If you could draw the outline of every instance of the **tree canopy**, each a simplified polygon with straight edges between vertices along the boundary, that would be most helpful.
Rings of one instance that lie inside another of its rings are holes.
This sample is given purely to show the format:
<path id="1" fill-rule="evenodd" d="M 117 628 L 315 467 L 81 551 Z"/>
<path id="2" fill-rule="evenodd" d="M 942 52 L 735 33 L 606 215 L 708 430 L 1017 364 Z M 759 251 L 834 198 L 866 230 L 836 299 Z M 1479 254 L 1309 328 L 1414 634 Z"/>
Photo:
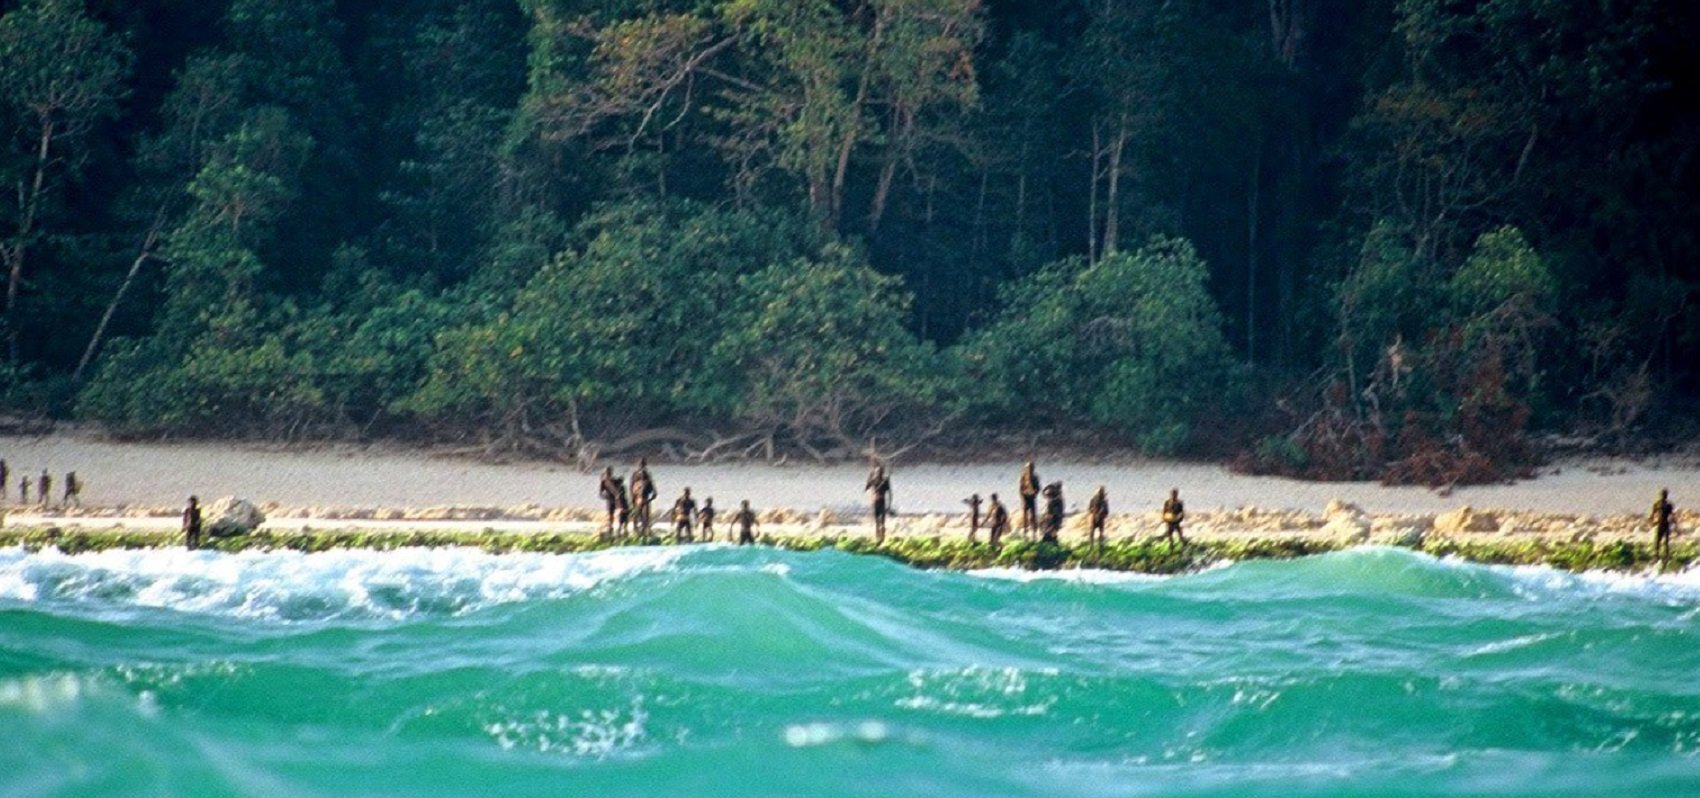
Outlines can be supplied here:
<path id="1" fill-rule="evenodd" d="M 1021 433 L 1072 425 L 1102 432 L 1115 445 L 1165 452 L 1220 446 L 1228 427 L 1249 468 L 1432 481 L 1500 478 L 1528 461 L 1533 433 L 1564 430 L 1619 446 L 1680 425 L 1700 392 L 1700 87 L 1688 53 L 1700 20 L 1679 0 L 1435 2 L 1424 0 L 649 0 L 212 0 L 0 0 L 0 260 L 6 275 L 0 403 L 15 411 L 87 418 L 128 434 L 405 435 L 550 456 L 592 455 L 625 438 L 699 455 L 750 446 L 842 457 L 955 428 Z"/>

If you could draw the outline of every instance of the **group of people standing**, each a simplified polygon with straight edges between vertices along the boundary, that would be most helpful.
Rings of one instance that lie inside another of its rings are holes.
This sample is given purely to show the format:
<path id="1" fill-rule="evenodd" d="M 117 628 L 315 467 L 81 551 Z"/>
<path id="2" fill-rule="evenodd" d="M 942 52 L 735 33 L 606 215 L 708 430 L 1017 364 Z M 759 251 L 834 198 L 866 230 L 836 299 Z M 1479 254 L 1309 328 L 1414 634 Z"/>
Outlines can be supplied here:
<path id="1" fill-rule="evenodd" d="M 31 504 L 31 491 L 33 486 L 35 493 L 34 503 L 44 508 L 52 506 L 54 480 L 48 469 L 42 469 L 37 477 L 32 478 L 28 473 L 20 473 L 17 484 L 17 504 L 22 505 Z M 63 495 L 59 506 L 81 506 L 80 498 L 84 485 L 74 470 L 63 475 Z M 11 469 L 6 460 L 0 458 L 0 501 L 9 500 L 8 489 L 11 483 Z"/>
<path id="2" fill-rule="evenodd" d="M 659 494 L 646 460 L 642 459 L 624 479 L 605 467 L 597 489 L 606 509 L 605 536 L 653 539 L 653 506 Z M 1021 513 L 1019 533 L 1024 540 L 1057 543 L 1066 511 L 1062 481 L 1041 484 L 1034 462 L 1028 461 L 1022 469 L 1018 486 Z M 673 542 L 714 541 L 717 515 L 712 496 L 698 503 L 687 486 L 672 506 Z M 977 492 L 963 502 L 970 507 L 968 542 L 978 542 L 982 525 L 988 530 L 987 542 L 997 548 L 1011 532 L 1011 514 L 994 492 L 986 504 Z M 884 464 L 874 463 L 864 485 L 871 505 L 875 542 L 884 542 L 893 505 L 893 482 Z M 1088 502 L 1089 540 L 1101 546 L 1107 541 L 1105 528 L 1110 511 L 1106 488 L 1100 484 Z M 1162 506 L 1165 540 L 1172 545 L 1184 545 L 1185 506 L 1174 489 Z M 746 499 L 730 519 L 734 536 L 728 538 L 740 545 L 754 544 L 757 518 Z M 1041 497 L 1045 501 L 1042 515 L 1038 509 Z"/>
<path id="3" fill-rule="evenodd" d="M 1063 525 L 1066 508 L 1062 481 L 1042 483 L 1036 471 L 1035 463 L 1031 459 L 1023 465 L 1018 484 L 1020 503 L 1020 533 L 1023 539 L 1057 543 Z M 969 506 L 969 542 L 978 542 L 978 535 L 983 523 L 988 529 L 988 543 L 995 547 L 1001 546 L 1004 537 L 1010 533 L 1010 514 L 996 493 L 991 493 L 986 510 L 983 514 L 981 494 L 975 493 L 963 501 Z M 1088 542 L 1101 546 L 1106 542 L 1106 526 L 1110 508 L 1105 486 L 1099 484 L 1087 503 Z M 1165 528 L 1164 539 L 1173 545 L 1186 543 L 1182 528 L 1185 518 L 1185 508 L 1175 488 L 1161 507 Z M 883 510 L 877 498 L 874 503 L 876 522 L 876 539 L 883 540 L 883 523 L 878 519 Z M 875 465 L 875 473 L 880 474 L 889 493 L 889 478 L 884 477 L 884 467 Z M 1038 501 L 1044 498 L 1044 512 L 1040 514 Z"/>
<path id="4" fill-rule="evenodd" d="M 653 505 L 658 493 L 654 479 L 648 468 L 646 459 L 641 459 L 627 479 L 616 476 L 611 468 L 605 468 L 599 484 L 599 494 L 605 504 L 607 515 L 605 535 L 623 537 L 634 534 L 645 539 L 653 538 Z M 699 508 L 690 488 L 686 487 L 672 507 L 673 539 L 674 543 L 695 542 L 699 536 L 705 543 L 714 541 L 717 513 L 712 497 L 705 497 Z M 743 501 L 730 520 L 738 545 L 746 545 L 755 543 L 754 531 L 759 522 L 747 499 Z"/>

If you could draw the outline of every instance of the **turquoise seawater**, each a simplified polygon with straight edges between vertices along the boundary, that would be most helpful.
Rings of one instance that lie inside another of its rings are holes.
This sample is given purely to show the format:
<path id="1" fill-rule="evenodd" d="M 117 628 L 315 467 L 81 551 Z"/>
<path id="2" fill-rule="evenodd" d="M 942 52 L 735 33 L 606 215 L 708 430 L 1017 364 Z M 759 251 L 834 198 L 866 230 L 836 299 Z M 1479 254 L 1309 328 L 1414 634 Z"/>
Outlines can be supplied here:
<path id="1" fill-rule="evenodd" d="M 995 796 L 1010 795 L 1700 795 L 1700 573 L 1653 578 L 1479 566 L 1375 547 L 1290 562 L 1248 562 L 1170 578 L 1086 572 L 1053 575 L 922 572 L 873 557 L 707 547 L 630 549 L 582 555 L 493 555 L 461 550 L 320 553 L 107 552 L 78 555 L 0 551 L 0 795 L 550 795 Z"/>

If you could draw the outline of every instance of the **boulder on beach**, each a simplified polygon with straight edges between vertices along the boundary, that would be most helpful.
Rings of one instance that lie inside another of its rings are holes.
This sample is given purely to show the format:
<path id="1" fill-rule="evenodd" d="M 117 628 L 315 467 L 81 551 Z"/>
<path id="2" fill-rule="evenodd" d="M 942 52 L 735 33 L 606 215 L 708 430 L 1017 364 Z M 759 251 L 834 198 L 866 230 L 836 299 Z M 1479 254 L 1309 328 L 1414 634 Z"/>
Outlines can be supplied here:
<path id="1" fill-rule="evenodd" d="M 222 497 L 206 506 L 203 513 L 205 532 L 212 537 L 225 537 L 250 534 L 266 521 L 266 517 L 255 504 L 247 500 L 235 497 Z"/>
<path id="2" fill-rule="evenodd" d="M 1500 528 L 1499 520 L 1495 514 L 1475 511 L 1468 505 L 1454 511 L 1438 515 L 1434 521 L 1434 531 L 1438 534 L 1485 533 L 1497 532 Z"/>
<path id="3" fill-rule="evenodd" d="M 1320 531 L 1332 537 L 1338 537 L 1353 542 L 1363 542 L 1367 540 L 1372 526 L 1371 521 L 1367 514 L 1358 506 L 1339 499 L 1333 499 L 1327 505 L 1324 511 L 1325 523 Z"/>

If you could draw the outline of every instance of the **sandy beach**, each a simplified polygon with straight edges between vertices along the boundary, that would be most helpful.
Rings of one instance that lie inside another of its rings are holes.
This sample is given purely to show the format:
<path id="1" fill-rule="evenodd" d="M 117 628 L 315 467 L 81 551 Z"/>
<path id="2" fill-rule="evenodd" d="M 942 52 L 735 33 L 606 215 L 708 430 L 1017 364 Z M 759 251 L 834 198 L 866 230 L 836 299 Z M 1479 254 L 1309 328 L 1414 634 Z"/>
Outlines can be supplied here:
<path id="1" fill-rule="evenodd" d="M 167 526 L 186 495 L 242 497 L 258 504 L 274 527 L 488 528 L 518 531 L 594 528 L 600 517 L 595 474 L 547 463 L 492 464 L 388 447 L 283 447 L 235 443 L 115 443 L 73 430 L 40 437 L 0 437 L 0 454 L 13 470 L 7 495 L 15 504 L 17 479 L 47 468 L 59 485 L 65 471 L 76 470 L 87 486 L 80 511 L 8 505 L 13 525 Z M 1592 460 L 1553 464 L 1529 481 L 1458 489 L 1447 495 L 1420 487 L 1388 487 L 1373 483 L 1318 483 L 1234 474 L 1222 466 L 1168 461 L 1038 462 L 1041 477 L 1066 483 L 1070 512 L 1077 512 L 1094 486 L 1106 485 L 1112 504 L 1111 534 L 1140 534 L 1156 527 L 1156 509 L 1170 487 L 1179 487 L 1188 504 L 1195 534 L 1399 535 L 1438 528 L 1455 533 L 1632 536 L 1642 533 L 1640 519 L 1659 488 L 1668 487 L 1680 508 L 1700 492 L 1700 466 L 1672 459 L 1643 461 Z M 745 498 L 785 530 L 864 535 L 863 469 L 860 465 L 762 464 L 673 465 L 652 465 L 666 507 L 684 486 L 726 508 Z M 893 469 L 897 534 L 951 534 L 964 527 L 962 499 L 971 493 L 999 493 L 1012 504 L 1019 461 L 961 464 L 897 463 Z M 612 463 L 620 473 L 631 465 Z"/>

